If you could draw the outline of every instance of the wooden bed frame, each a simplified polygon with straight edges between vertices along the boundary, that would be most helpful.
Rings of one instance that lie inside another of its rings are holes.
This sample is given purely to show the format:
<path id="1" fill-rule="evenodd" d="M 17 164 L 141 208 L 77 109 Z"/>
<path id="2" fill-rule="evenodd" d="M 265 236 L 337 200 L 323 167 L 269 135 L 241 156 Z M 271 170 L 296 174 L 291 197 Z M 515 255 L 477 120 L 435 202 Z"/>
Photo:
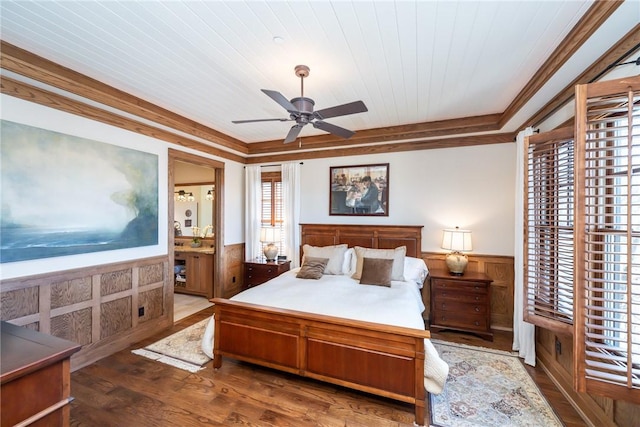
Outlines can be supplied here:
<path id="1" fill-rule="evenodd" d="M 413 404 L 416 424 L 423 425 L 425 420 L 424 364 L 425 360 L 424 339 L 431 337 L 428 331 L 379 324 L 250 304 L 214 298 L 215 323 L 214 344 L 214 368 L 220 368 L 224 356 L 327 382 Z M 317 224 L 301 224 L 301 245 L 324 246 L 345 243 L 349 245 L 384 249 L 407 246 L 407 256 L 420 257 L 422 226 L 321 225 Z"/>

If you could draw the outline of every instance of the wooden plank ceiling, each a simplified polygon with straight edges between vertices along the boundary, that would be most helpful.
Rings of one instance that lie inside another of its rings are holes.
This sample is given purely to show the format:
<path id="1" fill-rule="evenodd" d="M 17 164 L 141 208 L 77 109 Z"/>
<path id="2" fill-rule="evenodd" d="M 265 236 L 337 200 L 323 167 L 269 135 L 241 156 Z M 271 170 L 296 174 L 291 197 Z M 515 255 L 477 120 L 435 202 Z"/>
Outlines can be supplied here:
<path id="1" fill-rule="evenodd" d="M 280 152 L 280 158 L 319 157 L 342 146 L 340 153 L 398 151 L 446 146 L 455 135 L 458 146 L 509 141 L 524 125 L 533 124 L 567 101 L 567 93 L 577 79 L 589 79 L 638 43 L 638 12 L 629 2 L 557 1 L 278 1 L 211 1 L 161 2 L 105 1 L 31 2 L 4 0 L 0 4 L 2 31 L 2 92 L 76 112 L 79 108 L 69 95 L 78 95 L 97 111 L 81 112 L 89 117 L 234 160 L 256 162 Z M 274 121 L 234 125 L 231 120 L 287 118 L 288 113 L 259 89 L 276 90 L 289 99 L 300 95 L 301 85 L 293 70 L 297 64 L 307 64 L 312 71 L 304 83 L 304 95 L 315 100 L 316 110 L 362 99 L 369 111 L 326 120 L 357 132 L 346 141 L 308 125 L 294 144 L 281 143 L 293 123 Z M 129 116 L 112 113 L 114 107 Z"/>

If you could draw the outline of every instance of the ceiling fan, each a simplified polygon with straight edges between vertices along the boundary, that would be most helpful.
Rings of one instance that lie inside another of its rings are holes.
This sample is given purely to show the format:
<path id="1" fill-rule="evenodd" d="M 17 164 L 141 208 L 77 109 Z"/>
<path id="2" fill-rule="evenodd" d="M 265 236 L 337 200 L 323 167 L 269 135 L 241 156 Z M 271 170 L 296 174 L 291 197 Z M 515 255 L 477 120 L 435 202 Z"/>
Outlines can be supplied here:
<path id="1" fill-rule="evenodd" d="M 294 121 L 297 123 L 292 126 L 283 143 L 289 143 L 295 141 L 303 127 L 310 123 L 317 128 L 346 139 L 350 138 L 355 132 L 323 121 L 328 118 L 369 111 L 362 101 L 357 101 L 328 108 L 316 111 L 313 110 L 315 103 L 311 98 L 304 97 L 304 78 L 308 77 L 310 70 L 308 66 L 304 65 L 297 65 L 295 68 L 295 73 L 301 80 L 301 96 L 288 100 L 279 92 L 271 90 L 261 89 L 264 93 L 284 108 L 290 113 L 289 118 L 262 119 L 246 120 L 237 120 L 231 122 L 236 124 L 245 123 L 271 121 Z"/>

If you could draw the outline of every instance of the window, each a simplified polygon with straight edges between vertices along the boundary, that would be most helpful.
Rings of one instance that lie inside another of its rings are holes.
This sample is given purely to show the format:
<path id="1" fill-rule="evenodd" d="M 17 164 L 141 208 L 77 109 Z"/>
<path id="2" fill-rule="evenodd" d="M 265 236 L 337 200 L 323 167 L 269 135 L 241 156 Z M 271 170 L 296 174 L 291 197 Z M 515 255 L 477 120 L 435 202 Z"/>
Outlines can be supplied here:
<path id="1" fill-rule="evenodd" d="M 578 391 L 600 394 L 616 399 L 640 402 L 640 77 L 623 80 L 597 83 L 578 86 L 576 98 L 576 188 L 581 197 L 576 197 L 576 291 L 579 296 L 576 300 L 575 375 L 576 387 Z"/>
<path id="2" fill-rule="evenodd" d="M 283 212 L 282 187 L 281 172 L 265 172 L 261 174 L 262 186 L 262 215 L 261 213 L 262 226 L 267 227 L 275 227 L 280 229 L 280 241 L 275 243 L 278 248 L 278 254 L 284 254 L 283 245 L 284 241 Z"/>
<path id="3" fill-rule="evenodd" d="M 574 158 L 574 149 L 573 128 L 564 128 L 552 132 L 528 137 L 525 141 L 526 164 L 524 220 L 525 227 L 524 246 L 525 261 L 524 278 L 526 295 L 524 320 L 560 333 L 571 334 L 573 330 L 573 257 L 574 233 L 573 224 L 574 182 L 573 178 Z"/>

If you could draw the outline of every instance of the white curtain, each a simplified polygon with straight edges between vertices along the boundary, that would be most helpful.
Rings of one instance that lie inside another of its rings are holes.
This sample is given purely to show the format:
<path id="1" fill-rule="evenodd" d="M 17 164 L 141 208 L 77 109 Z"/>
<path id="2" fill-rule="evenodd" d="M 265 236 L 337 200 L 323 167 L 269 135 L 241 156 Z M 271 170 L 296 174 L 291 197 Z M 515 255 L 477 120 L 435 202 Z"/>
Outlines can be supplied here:
<path id="1" fill-rule="evenodd" d="M 515 272 L 514 279 L 514 319 L 513 327 L 514 331 L 513 340 L 513 350 L 519 352 L 519 357 L 523 358 L 526 363 L 534 367 L 536 362 L 535 345 L 535 326 L 529 323 L 523 322 L 524 297 L 525 289 L 523 279 L 524 257 L 523 245 L 524 231 L 524 171 L 525 167 L 524 162 L 524 137 L 533 134 L 533 128 L 529 127 L 517 134 L 516 145 L 516 170 L 515 221 L 514 264 Z"/>
<path id="2" fill-rule="evenodd" d="M 299 227 L 300 205 L 300 166 L 299 162 L 289 162 L 282 165 L 281 173 L 282 177 L 283 216 L 285 241 L 284 242 L 285 254 L 291 262 L 291 268 L 299 266 L 300 261 L 299 257 L 300 233 Z"/>
<path id="3" fill-rule="evenodd" d="M 261 170 L 260 166 L 253 165 L 245 167 L 245 260 L 254 260 L 262 255 L 262 249 L 260 240 L 262 201 L 262 193 Z"/>

